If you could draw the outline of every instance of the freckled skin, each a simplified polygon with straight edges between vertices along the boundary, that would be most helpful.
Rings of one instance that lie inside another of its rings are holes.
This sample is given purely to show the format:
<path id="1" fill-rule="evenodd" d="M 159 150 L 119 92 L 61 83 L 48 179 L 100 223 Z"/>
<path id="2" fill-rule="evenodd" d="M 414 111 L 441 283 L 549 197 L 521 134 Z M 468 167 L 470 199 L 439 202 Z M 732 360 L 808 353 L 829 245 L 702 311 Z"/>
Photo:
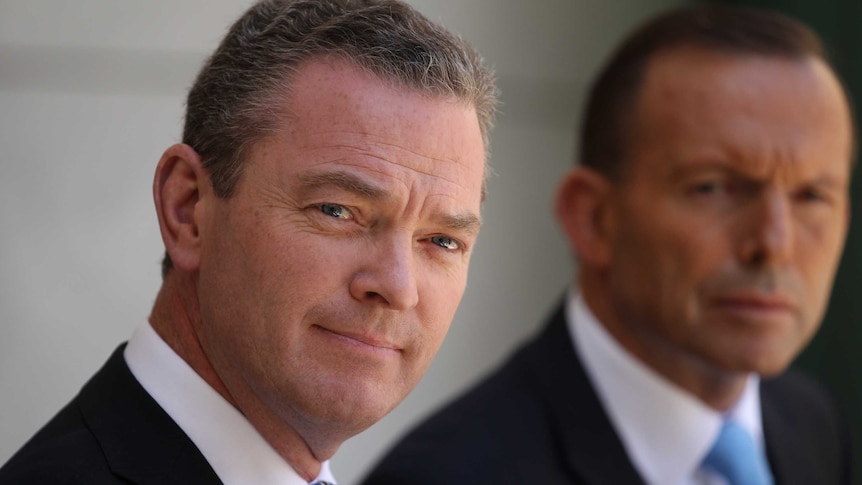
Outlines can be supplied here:
<path id="1" fill-rule="evenodd" d="M 632 112 L 632 129 L 625 157 L 625 174 L 619 182 L 608 182 L 602 232 L 609 257 L 599 264 L 582 267 L 581 279 L 587 301 L 607 328 L 637 358 L 719 409 L 734 402 L 749 371 L 769 376 L 783 370 L 811 338 L 821 322 L 846 234 L 849 212 L 848 188 L 850 175 L 851 129 L 846 101 L 836 79 L 822 62 L 813 59 L 793 60 L 727 55 L 691 48 L 682 48 L 659 54 L 649 65 L 642 90 Z"/>
<path id="2" fill-rule="evenodd" d="M 288 117 L 274 134 L 252 149 L 235 196 L 224 200 L 205 190 L 194 212 L 200 222 L 200 266 L 197 284 L 201 315 L 198 331 L 202 349 L 235 404 L 279 451 L 285 435 L 297 435 L 318 460 L 329 458 L 341 442 L 379 420 L 406 396 L 426 370 L 444 338 L 465 289 L 469 259 L 478 229 L 484 166 L 484 147 L 475 109 L 453 100 L 428 97 L 388 85 L 342 61 L 315 61 L 301 67 L 285 105 Z"/>

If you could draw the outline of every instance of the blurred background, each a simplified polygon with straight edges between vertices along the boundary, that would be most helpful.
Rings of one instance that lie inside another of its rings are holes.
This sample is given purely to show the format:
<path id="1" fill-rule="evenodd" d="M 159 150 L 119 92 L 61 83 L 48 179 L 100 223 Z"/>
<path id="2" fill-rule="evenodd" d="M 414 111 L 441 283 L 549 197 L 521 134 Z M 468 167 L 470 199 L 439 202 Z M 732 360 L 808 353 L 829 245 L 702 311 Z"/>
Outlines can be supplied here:
<path id="1" fill-rule="evenodd" d="M 0 464 L 67 402 L 148 314 L 160 282 L 159 263 L 163 251 L 151 196 L 152 174 L 163 150 L 180 139 L 185 94 L 202 62 L 235 18 L 249 5 L 249 0 L 150 0 L 143 2 L 108 0 L 0 0 L 0 359 Z M 675 0 L 409 0 L 417 8 L 473 43 L 497 72 L 504 105 L 492 136 L 490 194 L 484 208 L 484 224 L 464 300 L 438 357 L 417 389 L 390 416 L 344 445 L 331 465 L 342 485 L 353 485 L 382 452 L 413 423 L 488 371 L 521 340 L 534 331 L 565 290 L 573 273 L 572 261 L 549 212 L 557 178 L 572 164 L 583 95 L 604 58 L 628 31 L 653 13 L 688 2 Z M 861 279 L 859 223 L 851 231 L 826 325 L 798 364 L 833 389 L 851 418 L 853 432 L 862 431 L 862 357 L 862 306 L 854 295 Z M 807 22 L 827 40 L 845 79 L 862 98 L 862 30 L 854 28 L 862 19 L 862 3 L 852 0 L 821 0 L 817 2 L 755 0 L 726 2 L 755 4 L 784 10 Z"/>

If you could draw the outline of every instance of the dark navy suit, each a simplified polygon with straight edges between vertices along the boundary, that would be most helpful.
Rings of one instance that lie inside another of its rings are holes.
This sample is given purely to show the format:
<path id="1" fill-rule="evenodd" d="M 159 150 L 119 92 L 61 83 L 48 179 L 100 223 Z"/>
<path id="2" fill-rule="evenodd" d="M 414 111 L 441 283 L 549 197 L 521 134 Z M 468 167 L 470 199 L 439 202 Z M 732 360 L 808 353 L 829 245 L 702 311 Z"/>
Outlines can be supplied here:
<path id="1" fill-rule="evenodd" d="M 86 484 L 91 485 L 113 484 L 168 485 L 218 484 L 222 483 L 194 444 L 139 384 L 125 363 L 122 344 L 82 389 L 79 394 L 10 459 L 0 470 L 0 485 Z"/>
<path id="2" fill-rule="evenodd" d="M 521 347 L 504 365 L 466 393 L 414 429 L 389 452 L 364 481 L 362 485 L 543 484 L 627 485 L 644 483 L 631 462 L 573 348 L 561 306 L 538 337 Z M 780 377 L 763 381 L 761 385 L 762 417 L 768 457 L 777 485 L 850 484 L 850 454 L 846 428 L 842 425 L 830 399 L 813 383 L 797 374 L 789 372 Z"/>

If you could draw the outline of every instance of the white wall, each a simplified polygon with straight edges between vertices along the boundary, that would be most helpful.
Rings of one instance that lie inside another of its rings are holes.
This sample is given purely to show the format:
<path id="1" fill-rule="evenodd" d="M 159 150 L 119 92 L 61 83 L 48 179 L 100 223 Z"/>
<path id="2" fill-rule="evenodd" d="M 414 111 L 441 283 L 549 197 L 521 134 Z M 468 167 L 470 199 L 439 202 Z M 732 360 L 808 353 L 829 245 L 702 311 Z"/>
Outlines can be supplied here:
<path id="1" fill-rule="evenodd" d="M 151 176 L 162 150 L 180 138 L 184 94 L 201 62 L 248 0 L 150 0 L 143 2 L 108 0 L 0 0 L 0 267 L 0 464 L 5 460 L 79 390 L 80 386 L 147 315 L 159 284 L 159 264 L 162 248 L 150 195 Z M 493 137 L 491 162 L 497 174 L 489 182 L 490 195 L 484 210 L 485 224 L 473 262 L 467 294 L 440 354 L 423 381 L 405 402 L 384 420 L 343 446 L 332 465 L 343 485 L 352 484 L 405 427 L 490 369 L 517 341 L 533 331 L 564 290 L 572 271 L 569 255 L 550 216 L 550 199 L 558 176 L 573 162 L 575 128 L 584 89 L 603 58 L 626 31 L 647 15 L 684 0 L 412 0 L 413 5 L 474 43 L 498 72 L 504 103 Z"/>

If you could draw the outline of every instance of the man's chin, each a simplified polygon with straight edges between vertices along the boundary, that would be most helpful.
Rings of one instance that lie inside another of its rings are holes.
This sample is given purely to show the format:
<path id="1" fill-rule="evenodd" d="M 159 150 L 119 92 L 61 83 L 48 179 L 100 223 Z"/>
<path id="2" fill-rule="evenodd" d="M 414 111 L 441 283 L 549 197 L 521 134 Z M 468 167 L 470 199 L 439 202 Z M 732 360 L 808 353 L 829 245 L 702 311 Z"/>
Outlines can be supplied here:
<path id="1" fill-rule="evenodd" d="M 306 403 L 306 417 L 320 425 L 342 430 L 350 430 L 351 433 L 356 434 L 366 429 L 381 419 L 393 409 L 401 400 L 392 398 L 385 394 L 381 395 L 379 386 L 367 386 L 355 385 L 347 389 L 333 389 L 319 396 L 311 402 Z"/>
<path id="2" fill-rule="evenodd" d="M 779 356 L 776 352 L 769 353 L 767 352 L 759 353 L 755 351 L 745 356 L 741 356 L 739 360 L 728 367 L 728 370 L 734 371 L 740 374 L 755 374 L 765 378 L 773 377 L 781 374 L 786 371 L 792 361 L 791 354 L 782 351 Z"/>

